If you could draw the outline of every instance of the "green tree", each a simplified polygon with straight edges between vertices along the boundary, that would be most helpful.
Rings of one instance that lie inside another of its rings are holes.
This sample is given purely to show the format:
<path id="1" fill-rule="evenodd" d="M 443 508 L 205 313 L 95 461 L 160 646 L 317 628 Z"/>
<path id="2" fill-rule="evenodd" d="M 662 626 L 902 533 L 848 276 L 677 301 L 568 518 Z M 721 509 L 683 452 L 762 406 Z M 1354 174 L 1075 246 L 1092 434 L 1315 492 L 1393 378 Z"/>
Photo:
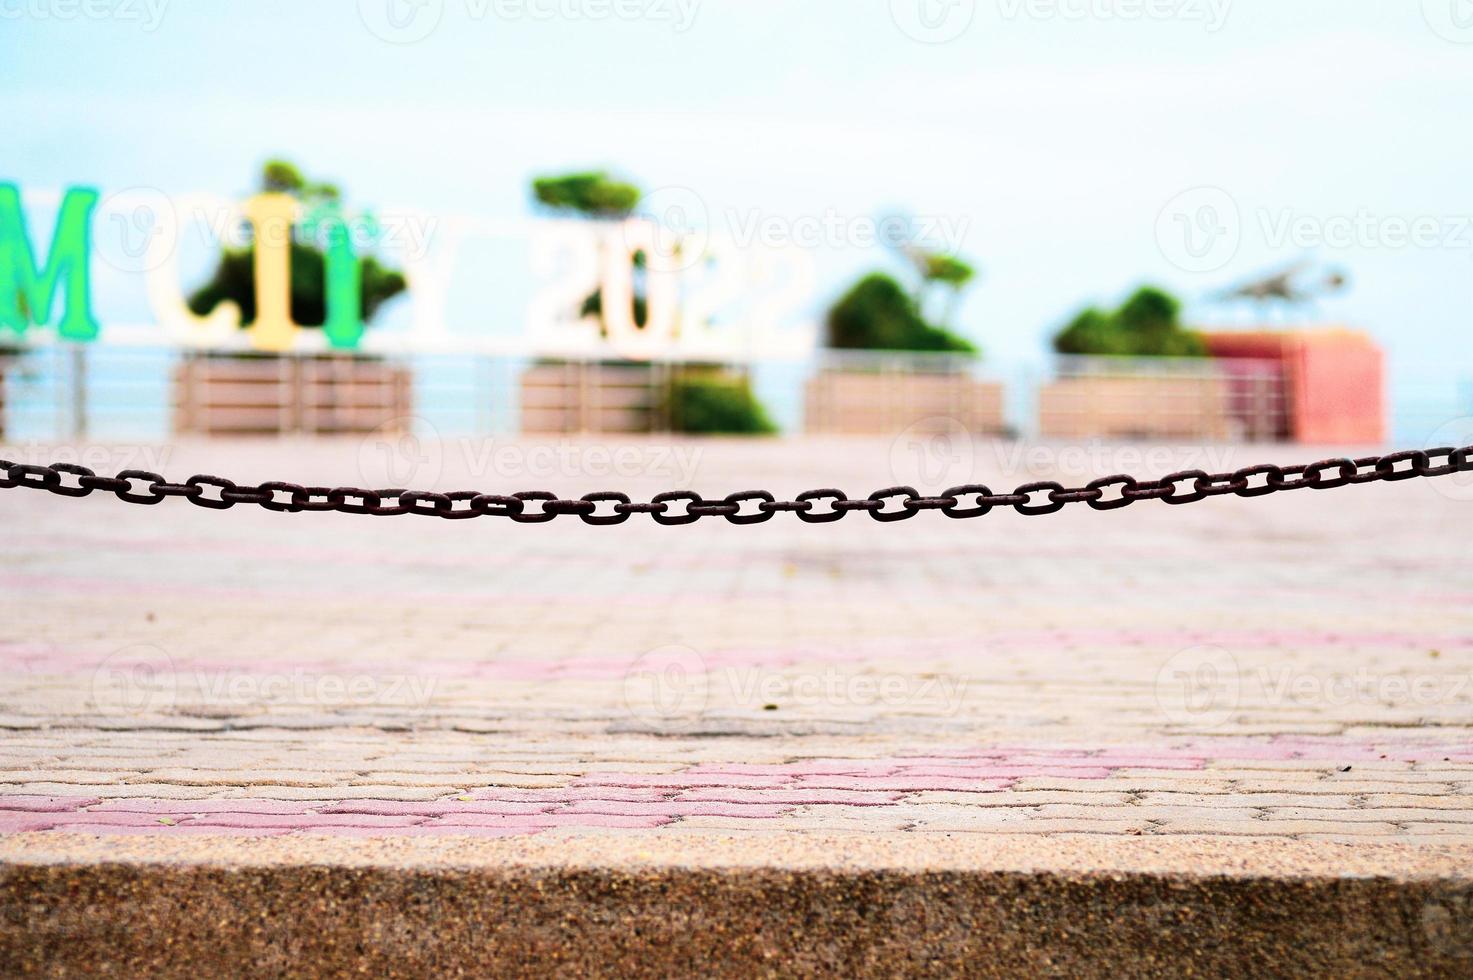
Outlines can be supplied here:
<path id="1" fill-rule="evenodd" d="M 1137 289 L 1113 312 L 1090 307 L 1077 314 L 1054 338 L 1054 350 L 1066 354 L 1136 356 L 1204 356 L 1207 348 L 1200 334 L 1180 325 L 1181 302 L 1175 297 L 1157 287 L 1144 286 Z"/>
<path id="2" fill-rule="evenodd" d="M 946 296 L 939 326 L 947 329 L 952 325 L 964 291 L 973 281 L 977 274 L 976 268 L 958 256 L 912 246 L 907 252 L 921 279 L 921 285 L 917 297 L 918 308 L 923 312 L 927 309 L 930 294 L 938 288 L 945 290 Z"/>
<path id="3" fill-rule="evenodd" d="M 604 171 L 588 171 L 536 178 L 532 182 L 533 193 L 539 204 L 552 211 L 576 214 L 583 217 L 608 220 L 621 220 L 629 216 L 640 201 L 643 193 L 637 185 L 614 178 Z"/>
<path id="4" fill-rule="evenodd" d="M 615 178 L 605 171 L 584 171 L 559 175 L 534 178 L 532 188 L 534 199 L 545 211 L 597 221 L 621 221 L 628 218 L 644 194 L 636 184 Z M 633 282 L 632 316 L 636 326 L 645 326 L 648 318 L 647 286 L 645 281 L 646 261 L 642 252 L 633 257 Z M 597 288 L 580 304 L 579 317 L 597 317 L 602 333 L 607 333 L 601 289 Z"/>
<path id="5" fill-rule="evenodd" d="M 973 344 L 943 328 L 927 323 L 920 312 L 918 302 L 893 277 L 881 272 L 873 272 L 865 276 L 838 300 L 827 314 L 828 343 L 833 348 L 933 352 L 977 353 L 977 349 Z"/>
<path id="6" fill-rule="evenodd" d="M 197 315 L 206 315 L 224 300 L 234 302 L 241 308 L 242 328 L 253 324 L 256 316 L 256 293 L 254 277 L 254 244 L 244 248 L 224 248 L 211 278 L 189 296 L 188 307 Z M 290 262 L 290 304 L 292 319 L 301 327 L 319 327 L 326 322 L 326 257 L 322 248 L 314 242 L 297 240 L 295 235 L 289 246 Z M 295 165 L 275 158 L 263 166 L 260 185 L 262 191 L 289 194 L 304 204 L 310 220 L 340 219 L 341 189 L 334 184 L 307 181 Z M 408 289 L 406 276 L 370 255 L 360 259 L 360 297 L 362 321 L 369 323 L 384 303 Z"/>

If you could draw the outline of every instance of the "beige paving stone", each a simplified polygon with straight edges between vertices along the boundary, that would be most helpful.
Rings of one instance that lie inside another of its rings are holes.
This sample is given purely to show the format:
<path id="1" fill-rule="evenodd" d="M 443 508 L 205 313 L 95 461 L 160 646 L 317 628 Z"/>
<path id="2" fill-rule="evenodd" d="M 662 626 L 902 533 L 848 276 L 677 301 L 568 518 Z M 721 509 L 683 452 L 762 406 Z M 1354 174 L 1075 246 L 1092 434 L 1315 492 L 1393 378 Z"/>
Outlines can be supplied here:
<path id="1" fill-rule="evenodd" d="M 1473 565 L 1455 534 L 1465 505 L 1414 481 L 1343 494 L 1212 500 L 1184 509 L 1141 504 L 1108 516 L 1077 507 L 1037 522 L 1002 512 L 968 523 L 928 514 L 890 526 L 856 515 L 826 527 L 782 516 L 752 529 L 709 520 L 689 528 L 660 528 L 641 518 L 611 529 L 562 518 L 544 527 L 272 514 L 240 508 L 221 516 L 172 501 L 154 509 L 2 491 L 9 560 L 0 580 L 0 797 L 274 801 L 310 809 L 335 802 L 506 804 L 508 821 L 548 806 L 569 816 L 613 817 L 608 826 L 517 826 L 528 839 L 571 834 L 657 840 L 730 831 L 758 841 L 822 833 L 1007 835 L 1036 839 L 1039 854 L 1076 834 L 1128 840 L 1204 836 L 1357 842 L 1392 837 L 1423 848 L 1473 838 L 1473 708 L 1450 684 L 1473 668 Z M 697 485 L 711 494 L 756 485 L 873 487 L 889 483 L 890 440 L 702 443 Z M 360 442 L 348 440 L 176 444 L 170 468 L 336 486 L 357 482 Z M 1228 655 L 1234 702 L 1212 718 L 1172 693 L 1199 680 L 1190 657 L 1219 649 Z M 1356 674 L 1425 681 L 1432 700 L 1374 696 L 1337 703 L 1317 692 Z M 971 478 L 1001 486 L 1021 482 L 1001 446 L 977 444 Z M 504 484 L 447 457 L 436 487 Z M 634 474 L 620 486 L 643 497 L 668 488 L 657 474 Z M 567 472 L 547 481 L 557 493 L 588 493 L 587 475 Z M 1369 548 L 1394 512 L 1398 559 Z M 1345 451 L 1261 447 L 1297 458 Z M 314 834 L 304 851 L 334 847 L 330 834 Z"/>

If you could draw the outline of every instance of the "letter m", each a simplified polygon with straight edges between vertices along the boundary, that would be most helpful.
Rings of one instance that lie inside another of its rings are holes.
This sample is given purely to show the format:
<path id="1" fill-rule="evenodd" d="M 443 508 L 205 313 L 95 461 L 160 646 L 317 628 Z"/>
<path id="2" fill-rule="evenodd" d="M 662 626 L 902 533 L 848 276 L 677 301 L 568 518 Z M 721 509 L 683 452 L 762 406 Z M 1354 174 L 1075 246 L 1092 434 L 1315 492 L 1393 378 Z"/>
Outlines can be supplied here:
<path id="1" fill-rule="evenodd" d="M 91 215 L 99 197 L 97 190 L 71 187 L 64 195 L 44 268 L 38 268 L 16 184 L 0 184 L 0 328 L 7 327 L 22 335 L 30 324 L 49 324 L 55 295 L 65 282 L 65 312 L 58 326 L 59 336 L 73 340 L 90 340 L 98 335 L 99 326 L 91 310 L 89 259 Z"/>

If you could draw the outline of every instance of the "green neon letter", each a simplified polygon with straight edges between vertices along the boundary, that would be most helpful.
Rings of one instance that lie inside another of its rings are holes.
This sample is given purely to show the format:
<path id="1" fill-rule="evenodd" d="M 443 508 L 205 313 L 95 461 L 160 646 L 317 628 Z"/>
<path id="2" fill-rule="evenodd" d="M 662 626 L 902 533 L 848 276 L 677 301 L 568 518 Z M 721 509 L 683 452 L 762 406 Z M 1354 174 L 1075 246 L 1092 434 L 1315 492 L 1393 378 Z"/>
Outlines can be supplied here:
<path id="1" fill-rule="evenodd" d="M 326 320 L 324 331 L 331 346 L 335 348 L 357 348 L 364 331 L 364 326 L 361 314 L 361 269 L 359 260 L 354 253 L 348 229 L 340 216 L 334 216 L 327 225 L 327 245 L 325 257 L 325 290 Z"/>
<path id="2" fill-rule="evenodd" d="M 22 335 L 31 323 L 44 324 L 50 322 L 53 297 L 64 278 L 66 284 L 65 311 L 57 330 L 62 338 L 87 341 L 96 337 L 100 328 L 92 312 L 90 286 L 91 216 L 100 194 L 91 188 L 68 188 L 62 201 L 44 269 L 38 269 L 20 201 L 19 188 L 13 184 L 0 184 L 0 325 Z"/>

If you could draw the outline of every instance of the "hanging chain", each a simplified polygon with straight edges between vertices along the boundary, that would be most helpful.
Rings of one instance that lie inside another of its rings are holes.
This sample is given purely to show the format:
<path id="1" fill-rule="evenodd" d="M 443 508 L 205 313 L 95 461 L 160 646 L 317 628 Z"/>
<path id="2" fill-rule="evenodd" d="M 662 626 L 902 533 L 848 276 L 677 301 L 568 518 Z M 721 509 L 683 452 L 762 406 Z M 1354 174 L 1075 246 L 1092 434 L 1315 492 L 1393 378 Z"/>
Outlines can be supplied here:
<path id="1" fill-rule="evenodd" d="M 859 499 L 833 488 L 810 490 L 783 502 L 767 491 L 742 491 L 714 501 L 688 490 L 656 494 L 649 502 L 634 502 L 623 492 L 594 492 L 577 499 L 562 499 L 548 491 L 528 491 L 502 495 L 469 490 L 441 493 L 391 489 L 327 488 L 280 482 L 243 485 L 215 476 L 197 475 L 182 483 L 171 483 L 157 473 L 128 469 L 108 478 L 76 464 L 28 465 L 0 460 L 0 489 L 26 487 L 77 499 L 101 491 L 133 504 L 154 505 L 176 496 L 204 509 L 227 510 L 241 503 L 285 513 L 329 511 L 380 516 L 412 514 L 453 520 L 501 516 L 518 523 L 542 523 L 573 514 L 589 525 L 620 525 L 636 514 L 648 514 L 656 523 L 668 526 L 690 524 L 706 517 L 721 517 L 734 524 L 761 524 L 781 512 L 791 512 L 807 524 L 838 521 L 852 511 L 865 512 L 880 522 L 902 521 L 932 509 L 954 519 L 974 518 L 1007 506 L 1028 517 L 1051 514 L 1081 502 L 1098 511 L 1116 510 L 1152 498 L 1177 506 L 1227 494 L 1250 498 L 1305 488 L 1324 490 L 1355 484 L 1437 477 L 1473 470 L 1473 447 L 1398 451 L 1380 456 L 1329 459 L 1290 467 L 1265 464 L 1213 475 L 1199 469 L 1176 472 L 1155 480 L 1139 480 L 1127 475 L 1109 475 L 1072 490 L 1055 481 L 1028 482 L 1007 493 L 996 493 L 981 483 L 953 487 L 936 496 L 924 496 L 909 486 L 889 487 Z"/>

